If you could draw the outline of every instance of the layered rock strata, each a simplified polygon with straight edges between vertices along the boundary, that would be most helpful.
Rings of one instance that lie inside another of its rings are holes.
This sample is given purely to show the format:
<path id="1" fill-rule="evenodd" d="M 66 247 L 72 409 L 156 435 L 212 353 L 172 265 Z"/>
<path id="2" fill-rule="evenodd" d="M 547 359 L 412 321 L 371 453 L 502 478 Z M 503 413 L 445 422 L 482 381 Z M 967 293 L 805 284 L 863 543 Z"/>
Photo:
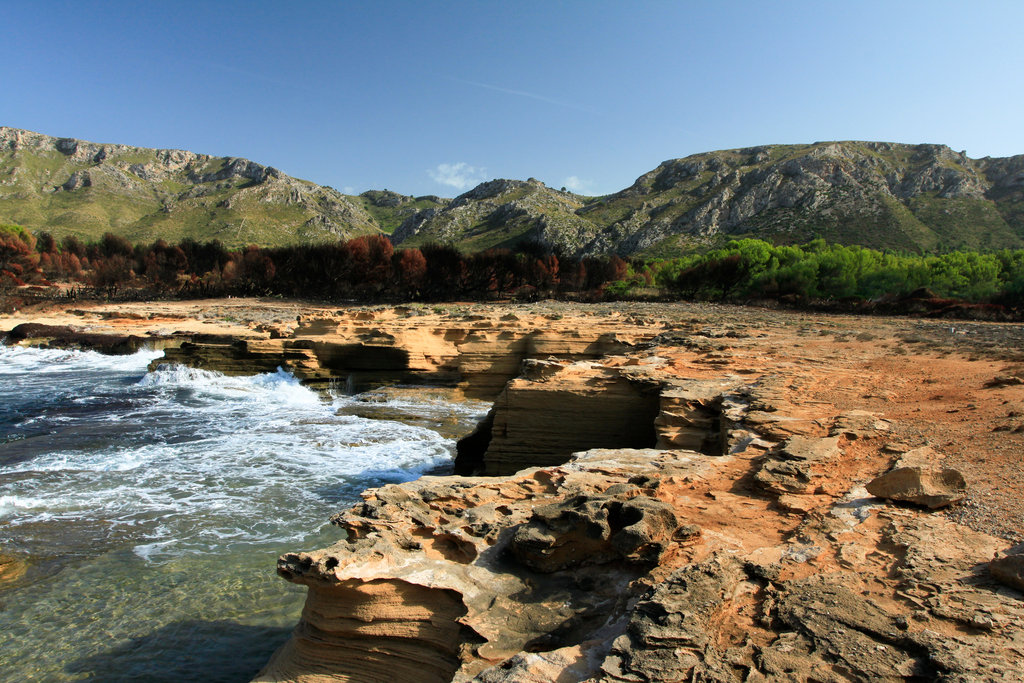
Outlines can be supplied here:
<path id="1" fill-rule="evenodd" d="M 1004 680 L 1024 663 L 1024 596 L 996 585 L 979 561 L 990 558 L 1004 542 L 925 513 L 838 496 L 821 502 L 814 516 L 778 515 L 771 501 L 746 490 L 725 491 L 723 483 L 740 481 L 758 459 L 747 454 L 715 457 L 685 450 L 591 450 L 558 467 L 529 469 L 505 478 L 429 478 L 366 492 L 363 503 L 335 518 L 349 538 L 326 550 L 282 556 L 278 570 L 285 579 L 310 587 L 302 619 L 289 644 L 278 652 L 256 681 L 615 681 Z"/>
<path id="2" fill-rule="evenodd" d="M 263 325 L 247 339 L 198 337 L 166 351 L 159 363 L 174 363 L 232 374 L 247 374 L 285 369 L 308 384 L 323 386 L 334 384 L 350 391 L 360 391 L 387 383 L 434 384 L 460 386 L 469 397 L 493 399 L 510 379 L 519 374 L 523 360 L 554 357 L 564 359 L 594 359 L 631 348 L 634 344 L 651 338 L 661 330 L 649 328 L 640 321 L 631 323 L 619 319 L 593 320 L 583 329 L 557 316 L 474 314 L 449 315 L 425 312 L 418 308 L 326 312 L 300 317 L 296 324 Z"/>

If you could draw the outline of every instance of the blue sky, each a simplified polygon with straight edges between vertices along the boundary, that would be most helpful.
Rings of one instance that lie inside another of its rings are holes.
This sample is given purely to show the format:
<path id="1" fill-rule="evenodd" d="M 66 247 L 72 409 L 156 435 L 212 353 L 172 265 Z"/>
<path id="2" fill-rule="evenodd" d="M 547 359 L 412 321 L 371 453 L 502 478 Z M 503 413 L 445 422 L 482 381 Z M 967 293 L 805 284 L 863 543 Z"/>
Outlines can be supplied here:
<path id="1" fill-rule="evenodd" d="M 245 157 L 347 192 L 387 188 L 407 194 L 455 196 L 483 179 L 536 177 L 549 185 L 597 195 L 621 189 L 663 160 L 715 149 L 839 139 L 945 143 L 974 157 L 1024 154 L 1024 40 L 1024 2 L 1001 2 L 809 2 L 478 1 L 414 2 L 21 2 L 2 0 L 0 124 L 82 139 Z"/>

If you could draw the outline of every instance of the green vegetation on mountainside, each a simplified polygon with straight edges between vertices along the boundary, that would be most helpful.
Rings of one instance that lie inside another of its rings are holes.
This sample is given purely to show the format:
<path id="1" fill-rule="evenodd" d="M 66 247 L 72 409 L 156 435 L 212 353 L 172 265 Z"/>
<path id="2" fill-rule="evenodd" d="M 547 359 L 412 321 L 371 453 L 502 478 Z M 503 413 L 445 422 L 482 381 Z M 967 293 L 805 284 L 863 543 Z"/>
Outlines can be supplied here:
<path id="1" fill-rule="evenodd" d="M 210 156 L 177 150 L 159 150 L 59 139 L 16 129 L 0 128 L 0 220 L 12 221 L 61 238 L 69 234 L 92 241 L 108 231 L 141 243 L 161 239 L 170 241 L 219 239 L 229 246 L 295 244 L 379 232 L 376 222 L 358 201 L 328 188 L 287 176 L 277 170 L 242 159 Z"/>
<path id="2" fill-rule="evenodd" d="M 618 193 L 589 198 L 553 189 L 536 180 L 490 180 L 452 200 L 431 196 L 412 197 L 381 189 L 348 196 L 243 159 L 208 156 L 189 152 L 97 144 L 0 127 L 0 219 L 61 237 L 71 234 L 87 240 L 112 232 L 138 242 L 218 239 L 230 246 L 300 244 L 384 232 L 404 249 L 437 242 L 472 252 L 537 244 L 571 256 L 606 254 L 668 258 L 720 247 L 733 238 L 756 238 L 787 246 L 821 238 L 831 242 L 923 254 L 961 249 L 987 250 L 1024 247 L 1024 157 L 972 159 L 945 146 L 852 141 L 766 146 L 703 153 L 664 162 Z"/>
<path id="3" fill-rule="evenodd" d="M 371 190 L 354 197 L 368 214 L 373 217 L 383 233 L 392 234 L 405 220 L 419 211 L 442 207 L 449 201 L 435 196 L 427 196 L 415 197 L 402 195 L 387 190 L 377 191 Z"/>

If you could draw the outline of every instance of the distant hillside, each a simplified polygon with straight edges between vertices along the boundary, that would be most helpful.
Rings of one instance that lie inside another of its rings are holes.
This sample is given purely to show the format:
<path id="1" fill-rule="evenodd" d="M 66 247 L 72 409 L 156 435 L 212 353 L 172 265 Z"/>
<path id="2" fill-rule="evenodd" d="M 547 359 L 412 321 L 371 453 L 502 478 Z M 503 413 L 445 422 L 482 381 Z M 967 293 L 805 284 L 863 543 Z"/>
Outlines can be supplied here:
<path id="1" fill-rule="evenodd" d="M 579 245 L 591 242 L 598 234 L 598 227 L 578 213 L 585 205 L 581 198 L 570 193 L 553 190 L 531 177 L 528 181 L 508 180 L 493 180 L 482 184 L 444 205 L 418 212 L 407 219 L 393 234 L 392 239 L 397 243 L 414 246 L 430 241 L 456 244 L 466 251 L 479 251 L 491 248 L 510 248 L 526 241 L 534 241 L 558 247 L 567 252 L 577 251 Z"/>
<path id="2" fill-rule="evenodd" d="M 984 249 L 1024 247 L 1024 155 L 1009 158 L 973 160 L 944 146 L 865 142 L 832 142 L 807 145 L 778 145 L 705 153 L 665 162 L 619 193 L 592 199 L 552 190 L 537 181 L 490 181 L 453 200 L 447 207 L 430 209 L 412 216 L 395 232 L 394 239 L 411 243 L 432 239 L 475 249 L 527 240 L 540 241 L 577 255 L 616 252 L 620 254 L 672 255 L 695 247 L 714 245 L 732 237 L 749 236 L 791 244 L 821 237 L 833 242 L 912 251 L 930 251 L 960 248 Z"/>
<path id="3" fill-rule="evenodd" d="M 1024 247 L 1024 157 L 972 159 L 943 145 L 866 142 L 823 142 L 806 145 L 775 145 L 704 153 L 666 161 L 620 192 L 595 199 L 553 189 L 536 180 L 490 180 L 451 200 L 434 196 L 412 197 L 385 190 L 365 192 L 357 197 L 285 175 L 278 170 L 243 159 L 79 141 L 0 126 L 0 223 L 15 223 L 60 237 L 71 233 L 90 240 L 109 230 L 134 242 L 218 239 L 230 246 L 295 244 L 383 232 L 403 247 L 441 241 L 471 252 L 535 242 L 575 256 L 616 252 L 622 255 L 667 256 L 716 245 L 734 237 L 756 237 L 782 243 L 798 243 L 821 237 L 831 242 L 918 252 Z"/>
<path id="4" fill-rule="evenodd" d="M 631 187 L 587 206 L 582 214 L 603 227 L 601 237 L 587 250 L 615 249 L 623 253 L 667 249 L 701 239 L 739 234 L 794 243 L 820 237 L 835 242 L 873 247 L 928 251 L 963 247 L 979 249 L 1024 246 L 1024 216 L 1020 210 L 1024 193 L 1024 157 L 973 160 L 942 145 L 913 145 L 866 142 L 834 142 L 809 145 L 780 145 L 707 153 L 665 162 L 636 181 Z"/>
<path id="5" fill-rule="evenodd" d="M 238 158 L 217 157 L 178 150 L 151 149 L 52 137 L 18 129 L 0 127 L 0 222 L 17 223 L 37 231 L 49 231 L 57 237 L 70 234 L 93 239 L 110 230 L 135 242 L 150 242 L 160 237 L 174 242 L 189 237 L 202 241 L 217 238 L 231 247 L 253 243 L 273 245 L 342 238 L 380 231 L 377 222 L 360 201 L 331 189 L 291 177 L 274 168 Z"/>
<path id="6" fill-rule="evenodd" d="M 386 190 L 370 190 L 359 195 L 358 199 L 366 212 L 373 217 L 380 229 L 384 232 L 390 234 L 406 220 L 419 212 L 429 209 L 435 209 L 447 205 L 451 200 L 431 195 L 416 197 L 402 195 L 385 189 Z"/>

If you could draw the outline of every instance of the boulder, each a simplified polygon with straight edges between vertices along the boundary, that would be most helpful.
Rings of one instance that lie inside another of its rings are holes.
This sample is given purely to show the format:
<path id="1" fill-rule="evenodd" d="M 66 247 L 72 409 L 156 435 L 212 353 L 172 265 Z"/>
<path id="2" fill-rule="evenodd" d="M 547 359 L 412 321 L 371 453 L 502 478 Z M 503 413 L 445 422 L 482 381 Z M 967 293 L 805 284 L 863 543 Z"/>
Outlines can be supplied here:
<path id="1" fill-rule="evenodd" d="M 1024 592 L 1024 554 L 1012 554 L 993 559 L 989 564 L 989 570 L 993 577 L 1000 582 L 1017 590 Z"/>
<path id="2" fill-rule="evenodd" d="M 908 466 L 896 468 L 874 479 L 866 485 L 866 490 L 874 496 L 896 501 L 912 503 L 935 509 L 947 506 L 964 498 L 966 494 L 966 483 L 960 471 L 949 468 L 929 468 L 925 466 Z"/>
<path id="3" fill-rule="evenodd" d="M 994 378 L 985 383 L 985 388 L 994 388 L 1010 386 L 1018 386 L 1024 384 L 1024 378 L 1013 375 L 1001 375 Z"/>

